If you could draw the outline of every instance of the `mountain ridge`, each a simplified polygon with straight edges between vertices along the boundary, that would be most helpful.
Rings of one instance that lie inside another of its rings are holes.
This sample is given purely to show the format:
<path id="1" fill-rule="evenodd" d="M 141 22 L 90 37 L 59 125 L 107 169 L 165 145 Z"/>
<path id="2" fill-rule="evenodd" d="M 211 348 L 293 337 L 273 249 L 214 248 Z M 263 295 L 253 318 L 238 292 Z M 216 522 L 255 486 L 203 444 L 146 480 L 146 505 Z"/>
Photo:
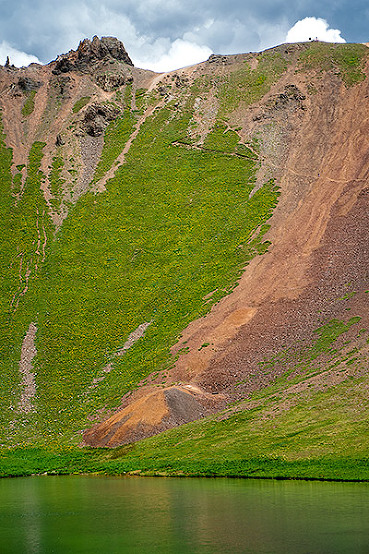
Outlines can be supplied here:
<path id="1" fill-rule="evenodd" d="M 8 262 L 10 311 L 4 304 L 5 322 L 15 341 L 4 368 L 9 384 L 4 401 L 13 398 L 23 372 L 19 399 L 3 410 L 4 446 L 72 440 L 95 446 L 106 445 L 115 432 L 120 438 L 113 445 L 128 443 L 226 408 L 232 414 L 262 406 L 252 397 L 284 380 L 279 408 L 265 411 L 265 421 L 290 413 L 314 391 L 335 390 L 340 384 L 365 378 L 366 337 L 367 315 L 366 191 L 367 187 L 366 147 L 367 47 L 360 45 L 326 45 L 321 43 L 282 45 L 259 54 L 212 57 L 201 64 L 162 75 L 133 67 L 121 42 L 94 38 L 47 65 L 18 70 L 0 68 L 0 98 L 6 145 L 12 152 L 8 190 L 10 220 L 17 236 Z M 121 346 L 141 325 L 148 325 L 142 335 L 120 356 Z M 356 360 L 347 366 L 345 357 L 356 348 Z M 344 336 L 350 344 L 331 353 Z M 189 269 L 189 260 L 197 256 L 196 264 Z M 89 418 L 98 420 L 91 430 Z"/>

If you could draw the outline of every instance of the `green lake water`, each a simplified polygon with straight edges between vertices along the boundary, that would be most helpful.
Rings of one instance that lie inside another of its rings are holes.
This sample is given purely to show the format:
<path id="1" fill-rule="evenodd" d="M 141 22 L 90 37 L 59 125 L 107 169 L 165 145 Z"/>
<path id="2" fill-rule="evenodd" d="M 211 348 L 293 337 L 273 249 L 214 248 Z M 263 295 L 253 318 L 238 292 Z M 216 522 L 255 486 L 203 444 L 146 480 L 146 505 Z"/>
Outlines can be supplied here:
<path id="1" fill-rule="evenodd" d="M 255 480 L 155 478 L 121 478 L 85 476 L 61 477 L 46 476 L 0 480 L 0 553 L 7 553 L 155 553 L 219 553 L 312 554 L 369 553 L 369 484 Z"/>

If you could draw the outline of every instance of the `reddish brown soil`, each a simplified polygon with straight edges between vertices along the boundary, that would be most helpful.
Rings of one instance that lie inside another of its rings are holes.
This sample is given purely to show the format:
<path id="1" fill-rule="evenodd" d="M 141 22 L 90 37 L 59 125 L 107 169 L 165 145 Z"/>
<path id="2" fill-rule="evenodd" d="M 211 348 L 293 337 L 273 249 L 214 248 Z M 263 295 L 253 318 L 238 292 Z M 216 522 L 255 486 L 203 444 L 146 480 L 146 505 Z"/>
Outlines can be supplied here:
<path id="1" fill-rule="evenodd" d="M 206 390 L 226 392 L 231 399 L 235 396 L 234 383 L 246 378 L 257 362 L 300 339 L 307 339 L 323 320 L 339 317 L 345 319 L 350 315 L 361 315 L 363 328 L 368 324 L 368 301 L 364 290 L 369 287 L 368 270 L 368 185 L 369 155 L 367 137 L 369 129 L 368 110 L 368 81 L 347 90 L 333 75 L 328 75 L 321 81 L 319 93 L 312 98 L 302 116 L 288 118 L 291 129 L 286 151 L 274 173 L 282 192 L 280 202 L 270 222 L 271 228 L 267 237 L 272 243 L 268 253 L 253 260 L 245 270 L 237 288 L 214 307 L 209 315 L 189 325 L 178 344 L 173 350 L 174 355 L 185 343 L 190 351 L 180 356 L 170 377 L 174 380 L 189 380 L 201 386 Z M 266 385 L 269 378 L 260 373 L 260 379 L 237 389 L 237 396 L 246 394 L 255 388 Z M 360 292 L 348 304 L 335 301 L 346 294 L 348 283 L 351 290 Z M 305 83 L 294 78 L 293 83 L 303 89 Z M 203 343 L 210 343 L 207 348 L 199 349 Z"/>
<path id="2" fill-rule="evenodd" d="M 314 330 L 334 317 L 346 320 L 353 315 L 361 315 L 363 328 L 369 325 L 368 296 L 364 291 L 369 288 L 369 251 L 368 244 L 369 154 L 367 138 L 369 131 L 369 99 L 368 81 L 347 89 L 333 73 L 315 82 L 318 92 L 313 96 L 308 96 L 307 85 L 315 76 L 297 76 L 291 70 L 270 92 L 264 103 L 282 91 L 286 84 L 295 84 L 306 96 L 305 109 L 272 113 L 272 120 L 277 129 L 272 135 L 262 119 L 255 122 L 250 115 L 264 111 L 262 103 L 239 116 L 245 137 L 259 129 L 263 135 L 265 160 L 261 172 L 263 176 L 272 174 L 281 188 L 280 202 L 270 222 L 272 227 L 266 236 L 272 243 L 268 253 L 251 261 L 234 291 L 215 306 L 207 316 L 190 324 L 173 350 L 174 355 L 185 345 L 189 351 L 180 355 L 166 382 L 188 382 L 198 385 L 204 391 L 223 393 L 230 400 L 245 398 L 252 391 L 266 386 L 286 368 L 276 365 L 273 374 L 255 373 L 258 362 L 301 340 L 310 341 Z M 132 397 L 141 397 L 143 403 L 152 389 L 144 388 Z M 340 381 L 341 377 L 336 373 L 324 381 L 329 386 Z M 349 290 L 358 293 L 348 300 L 339 301 Z M 130 431 L 129 440 L 136 440 L 143 436 Z M 119 437 L 123 443 L 129 438 Z M 160 423 L 156 432 L 163 430 Z M 241 387 L 234 385 L 243 380 Z M 200 348 L 206 342 L 209 346 Z"/>

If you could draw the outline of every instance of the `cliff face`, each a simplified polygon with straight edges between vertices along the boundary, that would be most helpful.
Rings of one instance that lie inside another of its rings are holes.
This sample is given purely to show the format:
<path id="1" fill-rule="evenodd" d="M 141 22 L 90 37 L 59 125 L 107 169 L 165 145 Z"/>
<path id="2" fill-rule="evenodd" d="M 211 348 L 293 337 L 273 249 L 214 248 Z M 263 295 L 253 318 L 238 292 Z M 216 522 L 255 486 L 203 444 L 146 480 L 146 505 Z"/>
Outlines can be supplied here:
<path id="1" fill-rule="evenodd" d="M 368 90 L 366 45 L 286 44 L 261 54 L 212 57 L 204 64 L 161 75 L 135 68 L 121 43 L 114 38 L 94 38 L 48 65 L 0 69 L 0 97 L 4 135 L 2 178 L 5 276 L 3 314 L 4 330 L 3 370 L 7 376 L 3 406 L 4 445 L 25 442 L 79 441 L 82 429 L 85 444 L 118 446 L 236 405 L 221 415 L 262 406 L 256 394 L 274 395 L 271 385 L 280 387 L 274 410 L 280 413 L 302 404 L 316 391 L 338 391 L 342 383 L 366 383 L 368 311 L 368 146 Z M 22 346 L 32 343 L 32 357 Z"/>

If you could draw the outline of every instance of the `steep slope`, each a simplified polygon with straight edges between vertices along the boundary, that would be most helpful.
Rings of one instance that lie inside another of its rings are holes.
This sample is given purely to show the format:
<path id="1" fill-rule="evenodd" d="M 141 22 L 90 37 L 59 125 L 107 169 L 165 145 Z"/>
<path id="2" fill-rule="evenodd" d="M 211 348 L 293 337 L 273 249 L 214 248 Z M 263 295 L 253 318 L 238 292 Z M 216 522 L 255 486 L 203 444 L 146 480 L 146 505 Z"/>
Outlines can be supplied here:
<path id="1" fill-rule="evenodd" d="M 257 136 L 261 139 L 263 160 L 261 174 L 275 177 L 281 188 L 281 200 L 271 220 L 266 238 L 273 244 L 264 256 L 254 258 L 246 269 L 233 293 L 219 302 L 206 317 L 191 323 L 172 352 L 179 357 L 169 376 L 175 382 L 190 382 L 206 391 L 223 394 L 230 402 L 250 397 L 254 391 L 262 389 L 279 377 L 290 376 L 279 399 L 283 406 L 282 411 L 299 402 L 311 388 L 335 387 L 348 379 L 365 377 L 367 353 L 366 339 L 367 319 L 368 258 L 367 245 L 367 145 L 368 121 L 366 117 L 367 82 L 351 87 L 345 86 L 335 66 L 317 78 L 316 73 L 301 71 L 313 63 L 304 53 L 296 72 L 296 65 L 292 65 L 262 99 L 241 115 L 239 107 L 233 122 L 243 124 L 241 133 L 246 137 Z M 332 49 L 314 44 L 311 48 L 319 72 L 324 64 L 321 54 L 332 55 Z M 338 355 L 334 352 L 327 354 L 340 332 L 334 328 L 342 329 L 349 344 Z M 321 352 L 308 353 L 320 328 L 328 335 Z M 319 360 L 320 369 L 311 366 L 310 356 Z M 96 444 L 93 433 L 86 436 L 89 443 Z M 346 360 L 354 360 L 354 367 L 348 368 Z M 302 383 L 295 387 L 293 379 Z"/>
<path id="2" fill-rule="evenodd" d="M 2 267 L 6 268 L 3 285 L 1 365 L 4 377 L 1 413 L 2 445 L 80 443 L 82 433 L 95 417 L 96 424 L 84 433 L 84 442 L 93 446 L 125 444 L 232 406 L 220 416 L 234 425 L 240 410 L 258 414 L 253 426 L 293 413 L 322 389 L 334 397 L 338 407 L 348 385 L 358 398 L 366 385 L 368 260 L 367 245 L 367 47 L 363 45 L 286 44 L 261 54 L 214 56 L 201 65 L 162 75 L 134 68 L 122 44 L 112 38 L 92 39 L 45 67 L 35 66 L 20 70 L 3 68 L 0 73 L 4 142 L 2 148 Z M 358 410 L 357 421 L 366 416 L 365 404 Z"/>

